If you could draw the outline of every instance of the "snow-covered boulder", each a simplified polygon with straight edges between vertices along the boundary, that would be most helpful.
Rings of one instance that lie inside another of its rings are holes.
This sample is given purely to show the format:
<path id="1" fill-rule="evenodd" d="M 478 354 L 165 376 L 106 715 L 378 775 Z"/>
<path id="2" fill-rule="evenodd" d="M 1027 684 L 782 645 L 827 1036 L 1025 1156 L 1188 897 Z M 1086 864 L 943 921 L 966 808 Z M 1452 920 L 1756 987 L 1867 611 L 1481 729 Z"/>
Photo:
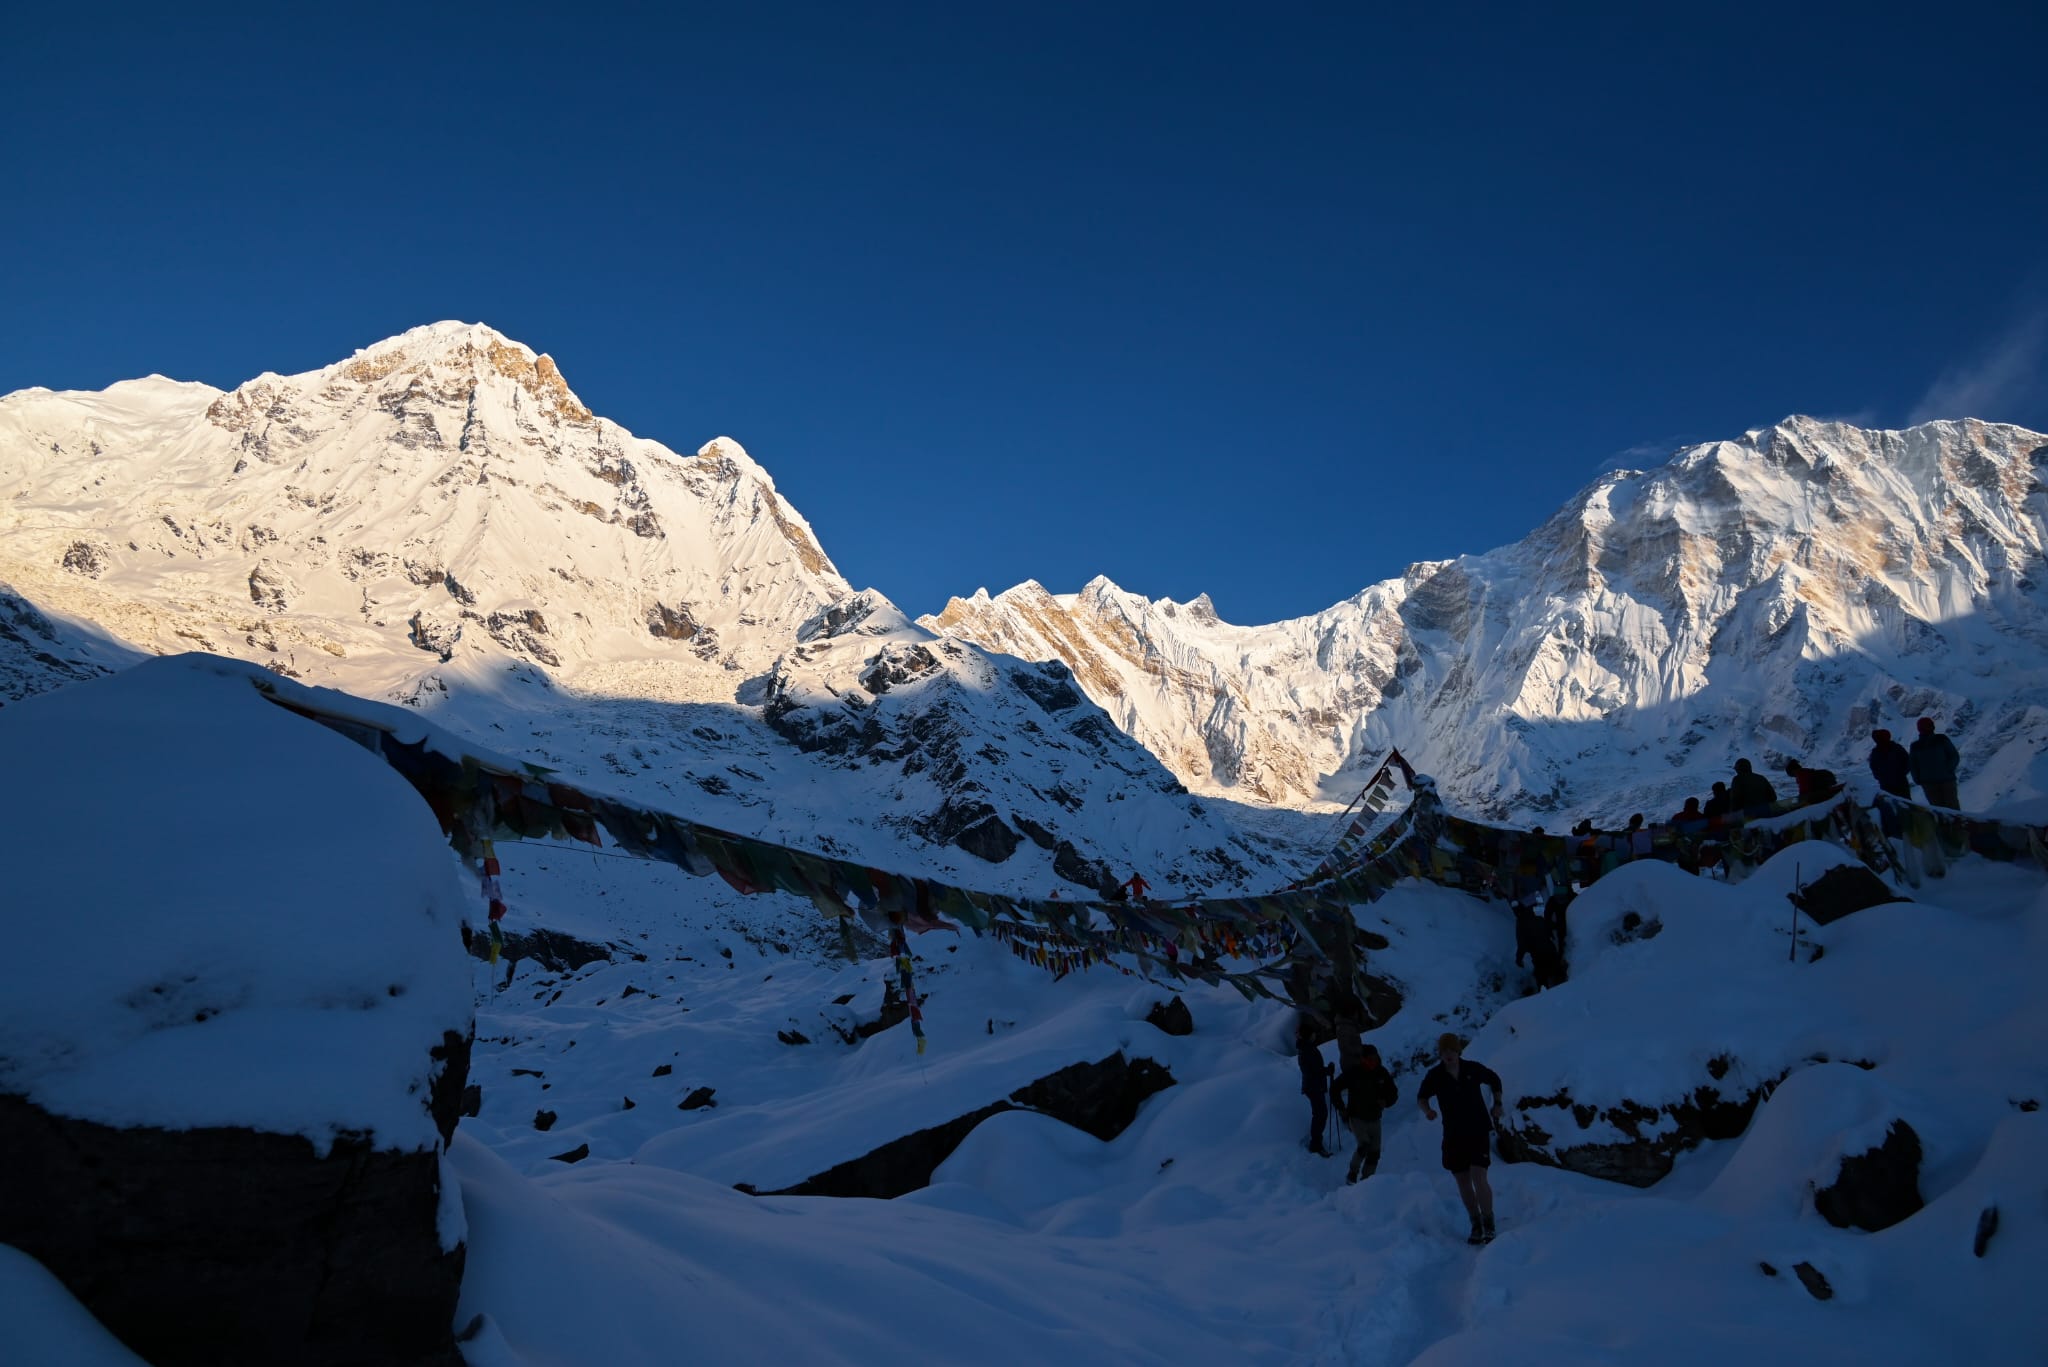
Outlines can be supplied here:
<path id="1" fill-rule="evenodd" d="M 0 1000 L 0 1240 L 34 1256 L 127 1345 L 154 1363 L 455 1363 L 452 1323 L 464 1257 L 460 1198 L 440 1169 L 467 1070 L 473 1001 L 460 932 L 467 894 L 429 808 L 381 759 L 263 699 L 254 667 L 187 655 L 33 698 L 0 713 L 0 824 L 9 846 L 0 922 L 15 970 Z"/>
<path id="2" fill-rule="evenodd" d="M 1874 912 L 1822 929 L 1802 914 L 1794 941 L 1792 892 L 1810 888 L 1855 858 L 1835 845 L 1807 841 L 1782 851 L 1745 882 L 1731 887 L 1652 861 L 1629 865 L 1599 880 L 1571 909 L 1569 984 L 1503 1010 L 1475 1055 L 1503 1074 L 1514 1097 L 1500 1147 L 1509 1159 L 1543 1162 L 1631 1185 L 1650 1186 L 1669 1172 L 1677 1156 L 1703 1142 L 1742 1135 L 1760 1099 L 1791 1071 L 1819 1061 L 1871 1062 L 1876 1012 L 1893 1005 L 1864 998 L 1856 981 L 1825 954 L 1830 938 L 1852 936 Z M 1910 932 L 1895 921 L 1874 932 L 1905 967 L 1915 952 Z"/>

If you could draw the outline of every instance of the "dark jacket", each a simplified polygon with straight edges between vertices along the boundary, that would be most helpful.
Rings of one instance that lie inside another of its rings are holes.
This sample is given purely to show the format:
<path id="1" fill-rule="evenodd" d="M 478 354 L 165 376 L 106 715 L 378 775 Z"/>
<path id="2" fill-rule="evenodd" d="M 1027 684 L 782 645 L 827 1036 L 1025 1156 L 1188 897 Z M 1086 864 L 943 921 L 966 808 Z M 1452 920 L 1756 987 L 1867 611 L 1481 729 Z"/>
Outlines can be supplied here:
<path id="1" fill-rule="evenodd" d="M 1703 805 L 1702 814 L 1710 820 L 1722 818 L 1727 814 L 1730 808 L 1730 801 L 1728 796 L 1724 793 L 1718 795 L 1710 796 Z"/>
<path id="2" fill-rule="evenodd" d="M 1730 808 L 1736 811 L 1745 811 L 1774 804 L 1776 800 L 1775 789 L 1763 775 L 1753 770 L 1747 773 L 1739 773 L 1734 776 L 1729 785 Z"/>
<path id="3" fill-rule="evenodd" d="M 1440 1062 L 1425 1075 L 1418 1092 L 1418 1100 L 1425 1102 L 1434 1097 L 1441 1111 L 1445 1138 L 1482 1136 L 1491 1129 L 1490 1106 L 1481 1091 L 1482 1085 L 1490 1086 L 1497 1096 L 1504 1090 L 1500 1078 L 1488 1068 L 1469 1059 L 1462 1059 L 1458 1077 L 1453 1078 Z"/>
<path id="4" fill-rule="evenodd" d="M 1912 763 L 1906 748 L 1893 739 L 1875 743 L 1869 757 L 1869 767 L 1880 788 L 1890 794 L 1903 797 L 1908 795 L 1912 770 Z"/>
<path id="5" fill-rule="evenodd" d="M 1302 1079 L 1301 1089 L 1304 1095 L 1319 1097 L 1325 1092 L 1330 1071 L 1317 1046 L 1297 1041 L 1297 1057 Z"/>
<path id="6" fill-rule="evenodd" d="M 1930 783 L 1955 783 L 1959 768 L 1959 755 L 1952 741 L 1944 734 L 1936 732 L 1920 736 L 1911 744 L 1909 760 L 1911 775 L 1914 781 L 1924 786 Z"/>
<path id="7" fill-rule="evenodd" d="M 1338 1074 L 1331 1087 L 1331 1098 L 1340 1113 L 1349 1119 L 1371 1119 L 1379 1117 L 1385 1108 L 1394 1104 L 1398 1098 L 1398 1090 L 1394 1080 L 1384 1067 L 1369 1066 L 1357 1059 Z"/>
<path id="8" fill-rule="evenodd" d="M 1527 956 L 1532 956 L 1539 965 L 1554 946 L 1554 937 L 1551 925 L 1531 908 L 1519 906 L 1514 910 L 1517 948 L 1515 962 L 1519 967 Z"/>

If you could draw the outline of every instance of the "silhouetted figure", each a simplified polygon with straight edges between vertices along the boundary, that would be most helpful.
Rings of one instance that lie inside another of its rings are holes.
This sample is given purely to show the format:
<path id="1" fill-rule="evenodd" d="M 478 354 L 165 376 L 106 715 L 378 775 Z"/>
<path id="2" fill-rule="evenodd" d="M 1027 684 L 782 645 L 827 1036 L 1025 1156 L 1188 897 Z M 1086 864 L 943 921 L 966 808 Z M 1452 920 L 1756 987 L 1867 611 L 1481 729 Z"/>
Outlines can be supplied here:
<path id="1" fill-rule="evenodd" d="M 1795 782 L 1800 803 L 1804 805 L 1820 801 L 1838 791 L 1841 786 L 1835 774 L 1830 770 L 1805 766 L 1796 759 L 1787 759 L 1785 767 L 1786 772 Z"/>
<path id="2" fill-rule="evenodd" d="M 1382 1065 L 1379 1053 L 1374 1046 L 1365 1045 L 1357 1058 L 1340 1071 L 1330 1088 L 1331 1100 L 1354 1137 L 1356 1145 L 1347 1173 L 1347 1183 L 1353 1183 L 1376 1172 L 1381 1152 L 1381 1120 L 1384 1109 L 1395 1103 L 1399 1095 L 1394 1080 Z"/>
<path id="3" fill-rule="evenodd" d="M 1768 780 L 1754 771 L 1750 761 L 1745 758 L 1736 761 L 1734 776 L 1729 788 L 1730 810 L 1747 815 L 1773 806 L 1777 800 L 1775 790 Z"/>
<path id="4" fill-rule="evenodd" d="M 1327 1119 L 1326 1099 L 1329 1082 L 1329 1069 L 1320 1052 L 1311 1020 L 1304 1012 L 1298 1019 L 1295 1043 L 1303 1093 L 1308 1097 L 1311 1107 L 1311 1117 L 1307 1148 L 1316 1156 L 1330 1156 L 1323 1142 Z"/>
<path id="5" fill-rule="evenodd" d="M 1923 716 L 1918 722 L 1919 735 L 1910 747 L 1909 758 L 1912 779 L 1920 786 L 1929 805 L 1952 810 L 1960 810 L 1958 791 L 1959 771 L 1959 754 L 1951 739 L 1938 731 L 1932 718 Z"/>
<path id="6" fill-rule="evenodd" d="M 1710 822 L 1719 821 L 1727 816 L 1732 806 L 1727 783 L 1720 781 L 1715 781 L 1712 785 L 1712 791 L 1703 808 L 1703 813 Z"/>
<path id="7" fill-rule="evenodd" d="M 1670 825 L 1687 826 L 1704 822 L 1706 816 L 1701 807 L 1701 800 L 1697 797 L 1687 797 L 1681 810 L 1670 819 Z"/>
<path id="8" fill-rule="evenodd" d="M 1881 791 L 1896 797 L 1909 798 L 1912 772 L 1911 760 L 1907 749 L 1894 740 L 1888 729 L 1875 729 L 1870 734 L 1873 746 L 1868 759 L 1870 770 Z"/>

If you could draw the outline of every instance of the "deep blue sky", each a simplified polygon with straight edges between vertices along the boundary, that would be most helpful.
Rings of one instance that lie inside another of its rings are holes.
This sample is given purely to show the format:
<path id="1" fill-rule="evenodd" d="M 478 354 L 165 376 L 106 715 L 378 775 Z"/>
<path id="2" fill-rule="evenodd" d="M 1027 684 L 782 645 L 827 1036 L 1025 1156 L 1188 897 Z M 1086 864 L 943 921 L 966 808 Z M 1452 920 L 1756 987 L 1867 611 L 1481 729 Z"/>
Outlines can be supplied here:
<path id="1" fill-rule="evenodd" d="M 153 370 L 228 387 L 262 370 L 302 371 L 423 321 L 483 320 L 553 356 L 594 410 L 681 450 L 729 433 L 760 457 L 848 576 L 916 612 L 1029 577 L 1068 591 L 1100 572 L 1149 595 L 1212 594 L 1226 619 L 1253 623 L 1317 610 L 1406 565 L 1514 540 L 1624 449 L 1735 433 L 1797 411 L 1891 424 L 1950 410 L 2048 427 L 2043 318 L 2048 316 L 2048 5 L 1632 6 L 1505 18 L 1480 5 L 1392 15 L 1365 4 L 832 5 L 695 6 L 14 7 L 0 92 L 0 386 L 95 387 Z"/>

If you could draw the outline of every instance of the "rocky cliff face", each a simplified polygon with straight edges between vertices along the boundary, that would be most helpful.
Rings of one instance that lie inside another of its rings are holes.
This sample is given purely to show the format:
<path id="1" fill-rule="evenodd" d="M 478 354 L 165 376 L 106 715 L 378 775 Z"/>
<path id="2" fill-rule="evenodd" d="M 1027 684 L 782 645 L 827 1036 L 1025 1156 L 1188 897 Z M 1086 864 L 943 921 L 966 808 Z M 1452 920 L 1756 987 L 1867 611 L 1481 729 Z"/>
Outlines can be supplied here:
<path id="1" fill-rule="evenodd" d="M 154 376 L 93 393 L 29 390 L 0 398 L 0 703 L 156 654 L 198 650 L 250 659 L 295 678 L 433 709 L 437 720 L 493 749 L 590 776 L 597 785 L 749 834 L 944 870 L 956 855 L 969 882 L 1042 892 L 1066 882 L 1092 887 L 1131 862 L 1195 887 L 1271 880 L 1266 852 L 1240 842 L 1075 687 L 1064 666 L 1007 661 L 915 625 L 877 592 L 854 593 L 763 468 L 723 437 L 685 456 L 591 414 L 549 359 L 481 325 L 442 323 L 414 330 L 305 375 L 262 375 L 228 392 Z"/>
<path id="2" fill-rule="evenodd" d="M 1098 578 L 1076 595 L 1053 595 L 1035 583 L 951 602 L 925 626 L 1027 658 L 1064 660 L 1088 693 L 1195 789 L 1287 804 L 1346 797 L 1390 744 L 1436 775 L 1455 805 L 1493 816 L 1664 814 L 1744 755 L 1776 768 L 1787 756 L 1859 773 L 1873 725 L 1908 733 L 1917 715 L 1936 714 L 1965 753 L 1965 801 L 1981 805 L 2042 790 L 2032 762 L 2048 741 L 2048 598 L 2041 587 L 2048 437 L 2013 427 L 1963 420 L 1885 433 L 1798 417 L 1738 439 L 1685 448 L 1658 470 L 1616 472 L 1597 480 L 1523 541 L 1487 554 L 1421 564 L 1315 616 L 1253 628 L 1220 623 L 1208 602 L 1150 601 Z"/>

